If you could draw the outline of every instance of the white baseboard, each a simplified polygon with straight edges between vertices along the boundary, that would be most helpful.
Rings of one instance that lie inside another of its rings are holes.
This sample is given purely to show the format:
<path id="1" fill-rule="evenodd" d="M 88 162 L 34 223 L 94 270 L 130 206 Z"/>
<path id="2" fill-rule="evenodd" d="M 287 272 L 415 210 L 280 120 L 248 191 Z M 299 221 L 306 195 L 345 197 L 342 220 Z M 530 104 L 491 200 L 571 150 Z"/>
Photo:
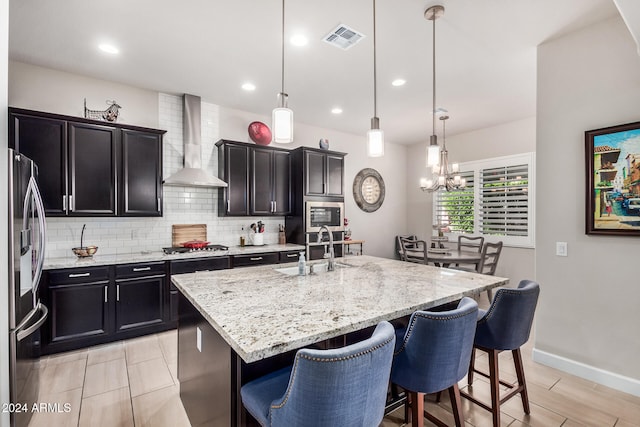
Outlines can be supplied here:
<path id="1" fill-rule="evenodd" d="M 537 362 L 599 384 L 630 394 L 640 397 L 640 380 L 624 376 L 598 368 L 570 359 L 540 350 L 534 348 L 532 357 L 533 361 Z"/>

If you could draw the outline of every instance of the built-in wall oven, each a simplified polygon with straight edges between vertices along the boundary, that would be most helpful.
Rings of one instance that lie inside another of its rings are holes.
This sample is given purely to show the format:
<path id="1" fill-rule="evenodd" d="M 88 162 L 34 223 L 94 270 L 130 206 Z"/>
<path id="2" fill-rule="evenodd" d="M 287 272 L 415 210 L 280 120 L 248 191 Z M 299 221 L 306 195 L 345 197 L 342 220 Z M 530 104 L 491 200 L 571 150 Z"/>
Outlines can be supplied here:
<path id="1" fill-rule="evenodd" d="M 319 232 L 321 227 L 325 226 L 331 231 L 344 231 L 344 202 L 329 202 L 307 201 L 305 206 L 306 216 L 306 233 Z"/>

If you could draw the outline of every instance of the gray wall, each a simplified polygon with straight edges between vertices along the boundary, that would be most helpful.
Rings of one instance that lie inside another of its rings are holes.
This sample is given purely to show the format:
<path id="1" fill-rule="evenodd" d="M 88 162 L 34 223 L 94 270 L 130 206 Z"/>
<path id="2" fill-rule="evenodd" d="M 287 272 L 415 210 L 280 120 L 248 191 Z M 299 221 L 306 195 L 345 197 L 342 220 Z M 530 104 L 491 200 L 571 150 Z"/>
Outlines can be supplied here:
<path id="1" fill-rule="evenodd" d="M 35 110 L 80 117 L 84 117 L 84 99 L 87 99 L 87 108 L 97 110 L 103 110 L 107 108 L 106 100 L 116 100 L 122 107 L 119 114 L 118 122 L 146 127 L 158 128 L 158 92 L 140 89 L 129 86 L 79 75 L 14 61 L 9 61 L 9 99 L 10 105 Z"/>
<path id="2" fill-rule="evenodd" d="M 538 46 L 537 163 L 537 198 L 536 275 L 542 287 L 537 316 L 536 359 L 592 379 L 604 379 L 612 385 L 640 395 L 640 366 L 637 362 L 640 351 L 640 339 L 637 331 L 640 324 L 640 289 L 638 277 L 638 238 L 591 236 L 585 235 L 585 170 L 584 131 L 640 120 L 640 59 L 634 43 L 622 20 L 615 18 Z M 568 257 L 555 257 L 555 241 L 568 242 Z"/>
<path id="3" fill-rule="evenodd" d="M 535 151 L 536 131 L 535 116 L 496 126 L 453 136 L 448 136 L 446 142 L 450 160 L 458 162 L 464 162 L 531 152 Z M 426 143 L 410 146 L 407 155 L 407 163 L 408 175 L 407 181 L 408 207 L 407 215 L 408 219 L 408 233 L 416 234 L 425 239 L 432 235 L 432 195 L 421 191 L 419 187 L 420 178 L 429 176 L 425 164 Z M 522 279 L 535 279 L 534 264 L 534 249 L 504 247 L 496 274 L 497 275 L 509 278 L 512 286 L 516 285 Z M 452 115 L 452 120 L 456 117 Z"/>

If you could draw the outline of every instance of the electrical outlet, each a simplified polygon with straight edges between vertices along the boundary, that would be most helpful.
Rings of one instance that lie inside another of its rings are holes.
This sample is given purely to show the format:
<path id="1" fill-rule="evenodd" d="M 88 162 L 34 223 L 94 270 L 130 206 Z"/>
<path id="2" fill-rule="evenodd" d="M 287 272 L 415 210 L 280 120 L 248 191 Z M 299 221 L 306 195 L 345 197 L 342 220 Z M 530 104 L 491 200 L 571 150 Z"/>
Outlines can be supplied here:
<path id="1" fill-rule="evenodd" d="M 564 256 L 564 257 L 568 256 L 568 246 L 567 242 L 556 242 L 556 255 L 559 256 Z"/>
<path id="2" fill-rule="evenodd" d="M 200 328 L 198 326 L 196 329 L 196 346 L 199 352 L 202 352 L 202 332 Z"/>

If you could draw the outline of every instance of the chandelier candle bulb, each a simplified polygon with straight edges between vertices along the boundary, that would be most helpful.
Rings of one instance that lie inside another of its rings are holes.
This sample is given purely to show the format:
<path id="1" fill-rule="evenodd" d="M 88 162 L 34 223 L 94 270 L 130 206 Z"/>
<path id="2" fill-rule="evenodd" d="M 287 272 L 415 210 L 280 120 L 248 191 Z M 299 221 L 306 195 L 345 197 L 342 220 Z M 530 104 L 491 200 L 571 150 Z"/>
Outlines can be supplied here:
<path id="1" fill-rule="evenodd" d="M 456 186 L 460 186 L 461 182 L 461 177 L 459 175 L 455 175 L 454 178 L 454 185 Z"/>
<path id="2" fill-rule="evenodd" d="M 452 166 L 452 173 L 458 173 L 459 171 L 459 164 L 457 163 L 453 163 Z"/>

